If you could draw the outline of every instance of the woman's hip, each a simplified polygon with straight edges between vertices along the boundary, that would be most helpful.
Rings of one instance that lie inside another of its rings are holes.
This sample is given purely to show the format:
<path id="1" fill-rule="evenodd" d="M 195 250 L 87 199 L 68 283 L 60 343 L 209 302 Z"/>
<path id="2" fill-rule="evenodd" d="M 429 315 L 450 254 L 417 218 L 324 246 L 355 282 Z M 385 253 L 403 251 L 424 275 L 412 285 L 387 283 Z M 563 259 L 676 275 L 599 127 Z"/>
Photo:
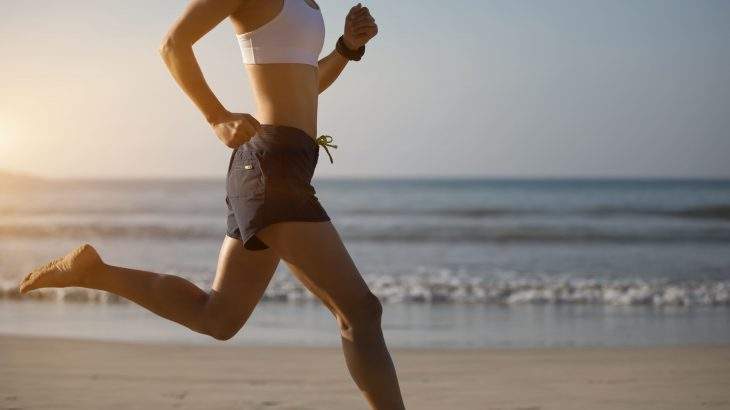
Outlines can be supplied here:
<path id="1" fill-rule="evenodd" d="M 262 124 L 262 131 L 258 133 L 245 144 L 233 151 L 229 165 L 227 187 L 229 197 L 257 196 L 267 192 L 271 194 L 301 193 L 308 194 L 314 194 L 314 189 L 310 184 L 318 161 L 319 145 L 300 129 L 291 127 Z"/>

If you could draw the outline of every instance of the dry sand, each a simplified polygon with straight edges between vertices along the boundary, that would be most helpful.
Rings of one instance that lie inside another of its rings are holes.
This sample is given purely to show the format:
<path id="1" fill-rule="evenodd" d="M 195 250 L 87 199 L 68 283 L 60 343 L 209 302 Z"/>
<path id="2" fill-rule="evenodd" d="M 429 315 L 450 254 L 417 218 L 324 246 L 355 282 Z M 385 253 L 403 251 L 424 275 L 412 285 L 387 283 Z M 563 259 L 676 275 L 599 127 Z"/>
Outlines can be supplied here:
<path id="1" fill-rule="evenodd" d="M 0 409 L 368 409 L 349 376 L 339 349 L 315 348 L 216 347 L 138 344 L 27 338 L 1 336 L 0 341 Z M 730 348 L 724 347 L 659 348 L 580 348 L 521 350 L 505 349 L 456 350 L 392 349 L 407 407 L 416 410 L 449 409 L 730 409 Z"/>

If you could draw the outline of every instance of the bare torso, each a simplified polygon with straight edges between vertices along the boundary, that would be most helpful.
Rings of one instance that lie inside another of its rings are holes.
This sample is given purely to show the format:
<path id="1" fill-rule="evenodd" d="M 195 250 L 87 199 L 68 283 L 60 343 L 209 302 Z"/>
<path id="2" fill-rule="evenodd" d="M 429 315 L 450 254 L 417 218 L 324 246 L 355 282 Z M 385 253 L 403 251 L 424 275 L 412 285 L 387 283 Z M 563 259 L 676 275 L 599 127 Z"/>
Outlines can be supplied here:
<path id="1" fill-rule="evenodd" d="M 318 68 L 307 64 L 279 63 L 275 64 L 245 64 L 246 69 L 256 104 L 256 112 L 252 114 L 261 124 L 285 125 L 302 129 L 314 139 L 317 135 L 317 115 L 319 88 L 318 77 Z M 236 13 L 229 17 L 237 34 L 253 31 L 273 19 L 282 9 L 284 0 L 251 0 Z M 311 8 L 319 8 L 313 0 L 297 0 L 306 2 Z"/>

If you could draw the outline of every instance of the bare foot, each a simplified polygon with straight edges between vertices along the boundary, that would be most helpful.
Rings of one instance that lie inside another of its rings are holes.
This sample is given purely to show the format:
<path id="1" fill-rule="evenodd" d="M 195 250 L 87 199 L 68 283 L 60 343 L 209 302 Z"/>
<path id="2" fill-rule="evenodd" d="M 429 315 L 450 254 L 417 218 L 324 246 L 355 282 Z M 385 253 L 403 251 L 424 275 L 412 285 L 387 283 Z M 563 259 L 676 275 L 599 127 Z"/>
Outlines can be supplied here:
<path id="1" fill-rule="evenodd" d="M 85 276 L 89 273 L 97 271 L 103 264 L 102 260 L 95 249 L 91 245 L 85 244 L 64 256 L 52 261 L 28 274 L 19 285 L 19 290 L 22 295 L 34 289 L 49 287 L 62 287 L 77 286 L 81 284 Z"/>

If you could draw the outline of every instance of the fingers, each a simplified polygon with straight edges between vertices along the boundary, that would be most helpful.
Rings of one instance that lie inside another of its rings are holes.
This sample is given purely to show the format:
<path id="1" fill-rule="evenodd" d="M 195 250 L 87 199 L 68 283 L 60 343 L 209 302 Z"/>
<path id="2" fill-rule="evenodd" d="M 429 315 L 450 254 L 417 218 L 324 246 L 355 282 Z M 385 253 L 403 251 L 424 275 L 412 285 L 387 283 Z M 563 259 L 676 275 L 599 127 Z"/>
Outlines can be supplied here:
<path id="1" fill-rule="evenodd" d="M 231 122 L 232 134 L 231 138 L 234 146 L 238 146 L 244 144 L 260 131 L 260 124 L 254 117 L 249 114 L 237 114 L 235 119 Z"/>
<path id="2" fill-rule="evenodd" d="M 258 120 L 249 114 L 237 113 L 230 113 L 228 120 L 212 125 L 216 135 L 224 144 L 230 148 L 236 148 L 246 143 L 261 130 L 261 125 Z"/>
<path id="3" fill-rule="evenodd" d="M 348 18 L 359 11 L 363 8 L 361 4 L 362 3 L 358 3 L 352 7 L 348 13 Z"/>
<path id="4" fill-rule="evenodd" d="M 367 40 L 374 37 L 377 33 L 378 29 L 377 25 L 371 24 L 373 25 L 364 25 L 354 29 L 350 30 L 349 33 L 352 37 L 360 39 L 365 39 Z"/>
<path id="5" fill-rule="evenodd" d="M 245 137 L 246 141 L 254 136 L 260 129 L 260 125 L 257 120 L 248 114 L 243 114 L 243 120 L 241 121 L 237 130 L 237 134 L 242 134 L 243 137 Z"/>
<path id="6" fill-rule="evenodd" d="M 372 17 L 369 12 L 369 10 L 367 7 L 363 7 L 359 2 L 358 4 L 352 7 L 348 13 L 346 18 L 348 22 L 354 21 L 361 18 L 366 17 Z"/>
<path id="7" fill-rule="evenodd" d="M 350 24 L 355 27 L 362 25 L 371 24 L 375 24 L 375 20 L 372 16 L 368 15 L 363 15 L 351 21 Z"/>
<path id="8" fill-rule="evenodd" d="M 354 27 L 349 31 L 355 35 L 357 35 L 377 28 L 377 25 L 373 24 L 365 24 Z"/>
<path id="9" fill-rule="evenodd" d="M 375 24 L 375 20 L 369 12 L 368 8 L 363 6 L 359 3 L 352 7 L 347 17 L 347 26 L 346 30 L 354 37 L 358 37 L 365 38 L 374 36 L 377 32 L 377 25 Z"/>
<path id="10" fill-rule="evenodd" d="M 258 131 L 260 130 L 260 124 L 258 120 L 256 118 L 249 114 L 244 114 L 244 116 L 249 123 Z"/>

